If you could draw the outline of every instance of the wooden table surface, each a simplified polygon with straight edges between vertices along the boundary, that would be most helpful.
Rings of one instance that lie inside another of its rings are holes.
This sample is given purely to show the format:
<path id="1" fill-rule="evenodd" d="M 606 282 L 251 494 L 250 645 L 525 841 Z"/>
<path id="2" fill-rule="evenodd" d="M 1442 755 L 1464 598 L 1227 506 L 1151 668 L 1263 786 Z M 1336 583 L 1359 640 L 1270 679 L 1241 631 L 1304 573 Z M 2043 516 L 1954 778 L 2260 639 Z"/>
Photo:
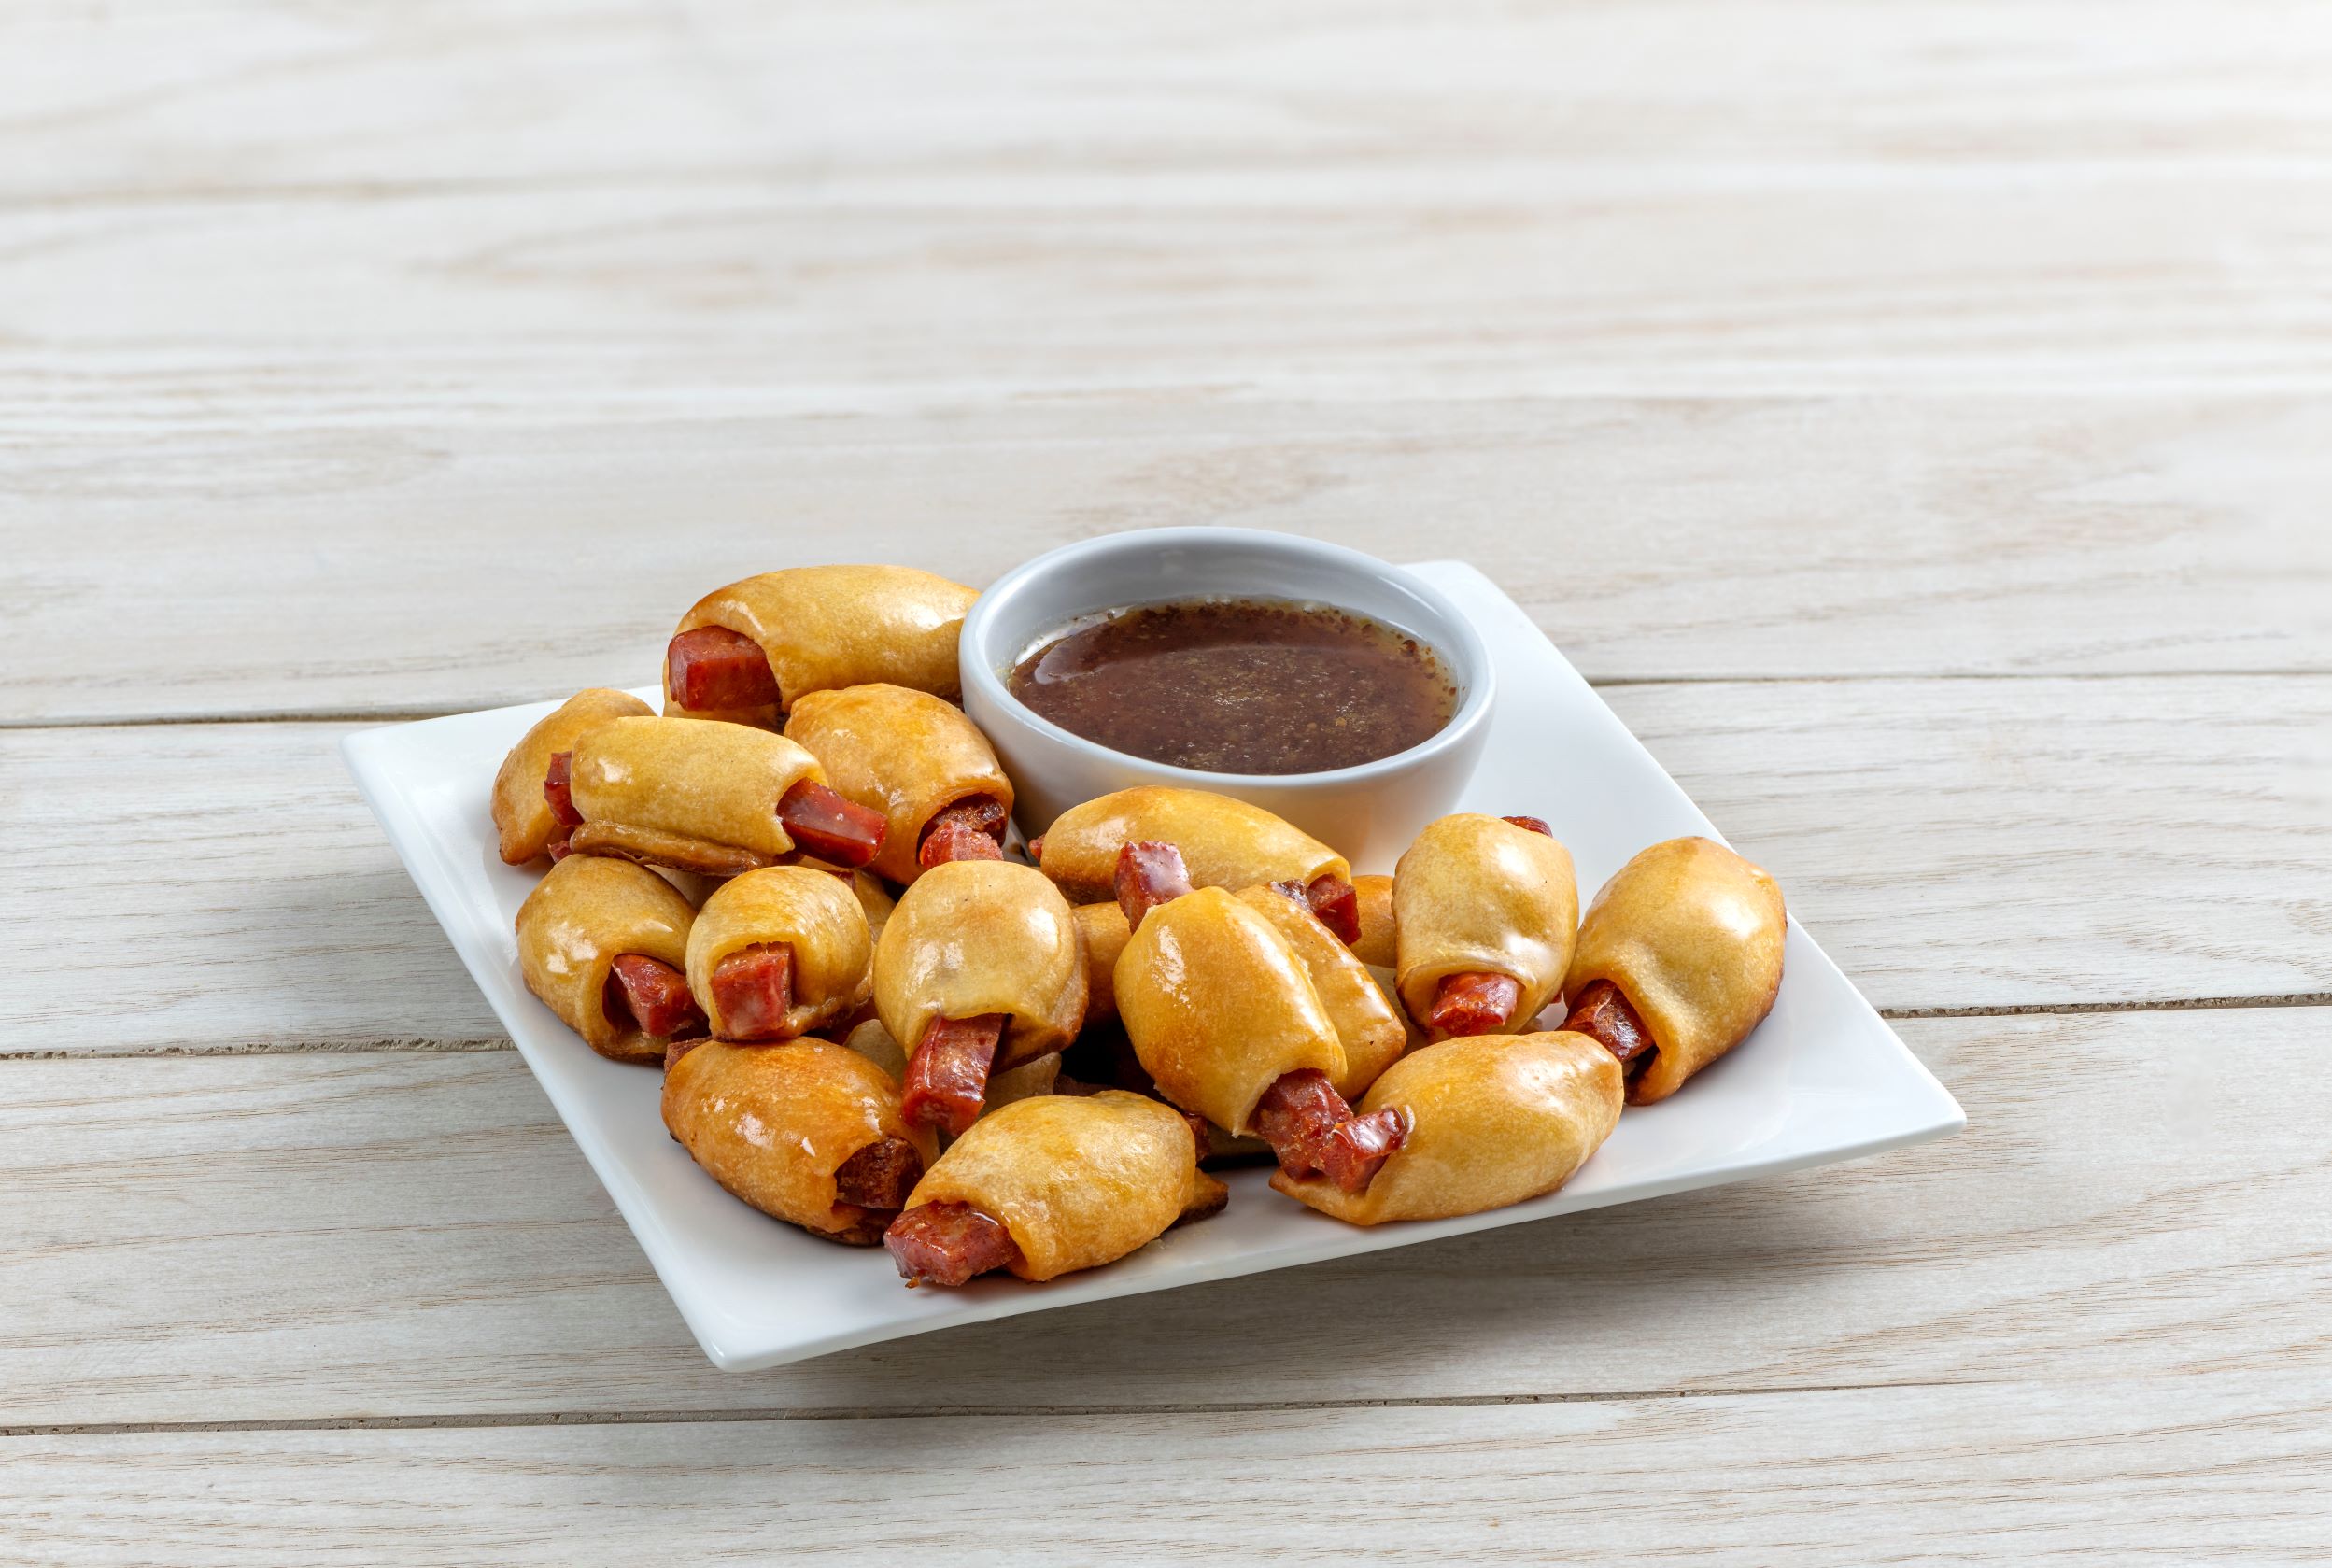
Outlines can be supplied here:
<path id="1" fill-rule="evenodd" d="M 0 1562 L 120 1564 L 766 1560 L 940 1561 L 2325 1561 L 2332 1531 L 2332 10 L 2291 5 L 1652 0 L 1332 7 L 1264 0 L 1136 7 L 718 0 L 104 6 L 28 0 L 0 21 Z M 647 680 L 676 612 L 710 585 L 801 560 L 897 558 L 981 584 L 1039 547 L 1126 527 L 1205 521 L 1316 533 L 1396 558 L 1463 555 L 1523 602 L 1967 1107 L 1966 1134 L 1911 1152 L 1339 1263 L 922 1337 L 753 1377 L 712 1370 L 356 798 L 333 747 L 350 727 Z"/>

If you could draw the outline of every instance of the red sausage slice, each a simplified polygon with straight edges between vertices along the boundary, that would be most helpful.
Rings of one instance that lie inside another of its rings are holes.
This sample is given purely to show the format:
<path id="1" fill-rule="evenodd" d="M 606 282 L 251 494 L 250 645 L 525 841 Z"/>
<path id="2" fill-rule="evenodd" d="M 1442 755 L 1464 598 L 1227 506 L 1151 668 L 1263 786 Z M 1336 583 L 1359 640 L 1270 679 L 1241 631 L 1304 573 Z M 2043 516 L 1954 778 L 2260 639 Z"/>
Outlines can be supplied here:
<path id="1" fill-rule="evenodd" d="M 1361 932 L 1358 894 L 1350 883 L 1330 875 L 1322 875 L 1312 882 L 1304 889 L 1306 900 L 1314 913 L 1341 940 L 1349 946 L 1360 940 Z"/>
<path id="2" fill-rule="evenodd" d="M 827 863 L 856 869 L 871 862 L 883 844 L 888 826 L 883 815 L 850 800 L 824 784 L 805 778 L 791 786 L 778 805 L 777 815 L 801 852 Z"/>
<path id="3" fill-rule="evenodd" d="M 716 965 L 710 979 L 714 1001 L 721 1017 L 725 1038 L 741 1041 L 774 1040 L 791 1038 L 795 1032 L 786 1020 L 792 1005 L 791 986 L 793 955 L 787 943 L 761 943 L 729 954 Z"/>
<path id="4" fill-rule="evenodd" d="M 680 707 L 700 712 L 745 708 L 780 702 L 780 688 L 761 646 L 750 638 L 723 627 L 702 627 L 674 635 L 668 646 L 668 687 Z"/>
<path id="5" fill-rule="evenodd" d="M 912 1144 L 897 1137 L 883 1137 L 858 1150 L 836 1170 L 837 1201 L 866 1208 L 896 1212 L 902 1208 L 924 1169 L 921 1154 Z"/>
<path id="6" fill-rule="evenodd" d="M 934 815 L 925 827 L 918 854 L 918 863 L 926 869 L 955 860 L 999 860 L 1004 857 L 1001 845 L 1010 815 L 1000 801 L 992 797 L 979 796 L 954 803 Z"/>
<path id="7" fill-rule="evenodd" d="M 909 1123 L 940 1127 L 957 1137 L 969 1128 L 983 1108 L 987 1081 L 1007 1020 L 1004 1014 L 990 1014 L 964 1020 L 936 1019 L 926 1030 L 909 1061 L 904 1079 L 901 1110 Z"/>
<path id="8" fill-rule="evenodd" d="M 1626 1081 L 1632 1083 L 1657 1056 L 1657 1048 L 1632 1004 L 1612 982 L 1600 979 L 1587 985 L 1562 1027 L 1591 1037 L 1621 1062 Z"/>
<path id="9" fill-rule="evenodd" d="M 1254 1132 L 1273 1148 L 1284 1171 L 1297 1179 L 1320 1173 L 1350 1194 L 1364 1190 L 1383 1162 L 1405 1142 L 1410 1123 L 1406 1110 L 1395 1107 L 1357 1119 L 1323 1071 L 1302 1069 L 1283 1075 L 1265 1091 L 1254 1112 Z"/>
<path id="10" fill-rule="evenodd" d="M 1540 818 L 1525 815 L 1511 815 L 1502 818 L 1507 823 L 1548 837 L 1553 837 L 1549 825 Z"/>
<path id="11" fill-rule="evenodd" d="M 1019 1262 L 1022 1254 L 1004 1224 L 968 1204 L 949 1201 L 923 1205 L 903 1213 L 887 1229 L 883 1241 L 910 1289 L 925 1283 L 958 1288 L 976 1276 Z"/>
<path id="12" fill-rule="evenodd" d="M 581 825 L 584 819 L 572 803 L 571 784 L 572 770 L 572 752 L 558 752 L 550 756 L 543 788 L 545 801 L 555 822 L 568 828 Z"/>
<path id="13" fill-rule="evenodd" d="M 1119 854 L 1113 878 L 1117 899 L 1131 929 L 1138 929 L 1148 911 L 1194 890 L 1180 849 L 1171 844 L 1154 841 L 1125 843 Z"/>
<path id="14" fill-rule="evenodd" d="M 1492 1032 L 1508 1023 L 1520 999 L 1520 984 L 1512 976 L 1471 971 L 1443 978 L 1426 1022 L 1431 1028 L 1449 1036 L 1471 1036 Z"/>
<path id="15" fill-rule="evenodd" d="M 687 988 L 685 975 L 678 968 L 643 954 L 625 954 L 613 959 L 603 1004 L 611 1021 L 629 1014 L 643 1033 L 652 1038 L 669 1039 L 685 1032 L 700 1032 L 705 1020 Z"/>

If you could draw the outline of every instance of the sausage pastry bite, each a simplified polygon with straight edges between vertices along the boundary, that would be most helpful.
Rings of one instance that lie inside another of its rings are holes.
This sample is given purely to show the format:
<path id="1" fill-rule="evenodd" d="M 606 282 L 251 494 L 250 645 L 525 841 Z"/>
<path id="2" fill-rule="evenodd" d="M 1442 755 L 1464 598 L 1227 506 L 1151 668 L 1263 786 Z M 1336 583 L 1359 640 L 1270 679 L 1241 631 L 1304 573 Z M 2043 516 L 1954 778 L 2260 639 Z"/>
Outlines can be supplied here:
<path id="1" fill-rule="evenodd" d="M 722 877 L 772 865 L 799 854 L 845 868 L 868 865 L 880 851 L 887 829 L 882 816 L 848 800 L 828 786 L 813 756 L 775 733 L 693 719 L 627 717 L 607 722 L 579 737 L 572 753 L 553 756 L 544 787 L 555 815 L 572 824 L 572 850 Z"/>
<path id="2" fill-rule="evenodd" d="M 686 980 L 716 1038 L 733 1041 L 780 1041 L 822 1029 L 847 1017 L 870 996 L 871 939 L 860 902 L 846 881 L 823 870 L 800 867 L 774 867 L 749 871 L 726 883 L 706 900 L 686 942 Z"/>
<path id="3" fill-rule="evenodd" d="M 970 860 L 942 864 L 925 872 L 901 897 L 874 953 L 875 1001 L 883 1024 L 910 1052 L 903 1103 L 909 1120 L 960 1135 L 980 1113 L 990 1074 L 1058 1052 L 1073 1038 L 1086 1011 L 1087 970 L 1078 928 L 1067 900 L 1039 872 L 1015 862 Z"/>
<path id="4" fill-rule="evenodd" d="M 1291 1175 L 1321 1175 L 1344 1191 L 1361 1192 L 1406 1134 L 1405 1111 L 1356 1116 L 1336 1087 L 1351 1070 L 1335 1018 L 1322 1001 L 1304 960 L 1269 914 L 1221 887 L 1192 890 L 1172 845 L 1138 842 L 1121 851 L 1121 893 L 1133 934 L 1113 975 L 1120 1016 L 1138 1059 L 1167 1100 L 1235 1134 L 1261 1137 Z"/>
<path id="5" fill-rule="evenodd" d="M 662 1115 L 669 1132 L 723 1188 L 757 1209 L 830 1240 L 871 1247 L 901 1208 L 936 1154 L 930 1133 L 909 1125 L 899 1113 L 897 1083 L 864 1056 L 831 1041 L 804 1039 L 778 1045 L 733 1045 L 714 1040 L 676 1049 L 663 1080 Z"/>
<path id="6" fill-rule="evenodd" d="M 927 693 L 885 683 L 809 693 L 797 700 L 784 732 L 817 758 L 828 784 L 849 799 L 884 817 L 888 832 L 870 869 L 896 883 L 912 883 L 926 867 L 957 859 L 999 859 L 1015 796 L 986 739 L 957 708 Z"/>
<path id="7" fill-rule="evenodd" d="M 1703 837 L 1685 837 L 1652 845 L 1636 855 L 1607 882 L 1587 911 L 1563 989 L 1571 1015 L 1563 1026 L 1599 1039 L 1623 1065 L 1630 1104 L 1656 1103 L 1748 1036 L 1769 1013 L 1781 980 L 1787 927 L 1784 897 L 1771 875 L 1728 848 Z"/>
<path id="8" fill-rule="evenodd" d="M 1060 1075 L 1061 1056 L 1052 1053 L 1004 1070 L 991 1073 L 986 1082 L 982 1115 L 1020 1099 L 1055 1093 Z M 869 1018 L 850 1030 L 841 1042 L 876 1064 L 896 1079 L 904 1080 L 909 1056 L 877 1018 Z"/>
<path id="9" fill-rule="evenodd" d="M 695 911 L 683 896 L 655 872 L 626 861 L 572 855 L 555 864 L 517 911 L 516 930 L 522 974 L 528 988 L 598 1052 L 614 1060 L 649 1064 L 662 1061 L 670 1039 L 702 1035 L 706 1022 L 691 996 L 684 971 Z"/>
<path id="10" fill-rule="evenodd" d="M 1332 1080 L 1338 1094 L 1349 1101 L 1357 1099 L 1407 1048 L 1407 1029 L 1359 956 L 1336 938 L 1311 911 L 1302 887 L 1292 883 L 1245 889 L 1236 897 L 1265 916 L 1301 961 L 1343 1047 L 1347 1067 Z"/>
<path id="11" fill-rule="evenodd" d="M 1364 1191 L 1353 1194 L 1322 1178 L 1274 1173 L 1272 1186 L 1317 1210 L 1355 1224 L 1461 1216 L 1515 1204 L 1556 1190 L 1598 1149 L 1618 1122 L 1623 1090 L 1617 1062 L 1593 1041 L 1576 1033 L 1552 1032 L 1452 1038 L 1406 1056 L 1379 1077 L 1362 1102 L 1364 1114 L 1401 1113 L 1409 1118 L 1410 1131 Z"/>
<path id="12" fill-rule="evenodd" d="M 1089 1096 L 1046 1095 L 1025 1098 L 996 1109 L 957 1138 L 922 1178 L 883 1239 L 907 1283 L 959 1286 L 980 1274 L 1000 1268 L 1037 1282 L 1110 1263 L 1142 1247 L 1181 1220 L 1218 1211 L 1228 1190 L 1196 1167 L 1197 1144 L 1190 1122 L 1165 1104 L 1121 1091 L 1104 1090 Z"/>
<path id="13" fill-rule="evenodd" d="M 498 831 L 500 857 L 508 865 L 522 865 L 548 854 L 564 854 L 570 825 L 555 817 L 544 786 L 553 755 L 570 752 L 584 733 L 615 718 L 653 714 L 647 703 L 622 691 L 592 687 L 577 694 L 534 725 L 507 755 L 496 776 L 491 797 L 491 813 Z"/>
<path id="14" fill-rule="evenodd" d="M 683 616 L 668 647 L 665 677 L 666 713 L 775 727 L 780 716 L 809 693 L 885 682 L 951 699 L 960 694 L 956 646 L 966 612 L 977 596 L 975 590 L 916 569 L 883 565 L 828 565 L 788 569 L 750 577 L 710 593 Z"/>
<path id="15" fill-rule="evenodd" d="M 1572 956 L 1579 915 L 1571 856 L 1538 820 L 1458 812 L 1429 824 L 1397 864 L 1393 890 L 1398 986 L 1403 1004 L 1434 1038 L 1522 1030 L 1560 991 Z"/>
<path id="16" fill-rule="evenodd" d="M 1152 841 L 1172 844 L 1179 850 L 1194 886 L 1237 889 L 1283 881 L 1301 884 L 1323 924 L 1348 943 L 1361 935 L 1350 866 L 1344 857 L 1269 812 L 1224 795 L 1167 786 L 1138 786 L 1097 798 L 1064 812 L 1030 848 L 1040 867 L 1074 900 L 1083 904 L 1113 897 L 1119 852 L 1128 843 Z"/>

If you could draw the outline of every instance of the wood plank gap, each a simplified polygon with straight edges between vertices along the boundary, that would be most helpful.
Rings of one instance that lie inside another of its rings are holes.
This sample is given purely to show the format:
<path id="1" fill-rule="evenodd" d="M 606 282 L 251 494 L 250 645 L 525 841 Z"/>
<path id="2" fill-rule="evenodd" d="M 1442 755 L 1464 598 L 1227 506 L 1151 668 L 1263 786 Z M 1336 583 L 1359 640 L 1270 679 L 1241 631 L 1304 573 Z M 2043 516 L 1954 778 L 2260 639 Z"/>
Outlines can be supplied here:
<path id="1" fill-rule="evenodd" d="M 1262 1401 L 1134 1402 L 1108 1405 L 978 1405 L 867 1408 L 851 1406 L 468 1413 L 203 1421 L 56 1423 L 0 1427 L 0 1439 L 200 1433 L 248 1433 L 327 1431 L 484 1430 L 602 1425 L 730 1424 L 873 1420 L 994 1420 L 1120 1417 L 1261 1415 L 1374 1409 L 1425 1409 L 1723 1399 L 1989 1386 L 2008 1379 L 1956 1378 L 1845 1383 L 1459 1395 Z"/>

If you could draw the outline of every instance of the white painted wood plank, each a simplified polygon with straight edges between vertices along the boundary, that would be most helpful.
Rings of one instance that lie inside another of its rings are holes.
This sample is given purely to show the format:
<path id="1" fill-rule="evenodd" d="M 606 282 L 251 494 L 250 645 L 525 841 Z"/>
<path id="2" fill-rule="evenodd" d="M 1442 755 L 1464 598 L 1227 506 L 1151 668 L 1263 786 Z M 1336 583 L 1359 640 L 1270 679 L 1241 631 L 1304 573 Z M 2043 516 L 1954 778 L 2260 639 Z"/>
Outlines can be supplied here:
<path id="1" fill-rule="evenodd" d="M 611 681 L 648 681 L 679 612 L 714 585 L 776 565 L 841 558 L 911 560 L 978 584 L 1053 544 L 1130 527 L 1209 521 L 1331 537 L 1396 560 L 1457 555 L 1483 566 L 1593 678 L 2332 670 L 2332 542 L 2318 503 L 2332 483 L 2332 405 L 2320 398 L 2197 404 L 2190 400 L 1793 400 L 1325 404 L 1114 402 L 877 418 L 733 417 L 726 397 L 592 409 L 593 424 L 554 430 L 530 394 L 498 411 L 491 374 L 378 360 L 219 381 L 202 370 L 116 378 L 77 355 L 31 388 L 39 401 L 0 442 L 0 720 L 464 711 Z M 621 385 L 566 367 L 567 395 L 625 401 Z"/>
<path id="2" fill-rule="evenodd" d="M 1610 688 L 1616 708 L 1730 837 L 1779 876 L 1796 912 L 1876 1004 L 1888 1010 L 2080 1005 L 2332 992 L 2332 837 L 2325 827 L 2332 679 L 2211 678 L 2167 681 L 1970 681 L 1686 684 Z M 334 750 L 339 726 L 247 724 L 0 731 L 0 856 L 17 880 L 0 909 L 0 935 L 38 983 L 0 994 L 0 1052 L 167 1051 L 494 1038 L 501 1031 L 360 802 Z"/>
<path id="3" fill-rule="evenodd" d="M 174 1563 L 308 1563 L 340 1555 L 435 1563 L 570 1563 L 580 1544 L 601 1560 L 896 1561 L 925 1552 L 968 1563 L 1237 1561 L 1762 1562 L 2029 1562 L 2082 1557 L 2121 1563 L 2313 1563 L 2332 1533 L 2332 1504 L 2319 1481 L 2332 1459 L 2332 1390 L 2324 1377 L 2250 1374 L 2063 1388 L 2020 1384 L 1511 1406 L 374 1432 L 179 1433 L 0 1440 L 0 1502 L 27 1561 L 118 1562 L 166 1541 Z"/>
<path id="4" fill-rule="evenodd" d="M 1875 1383 L 2056 1381 L 2276 1369 L 2295 1385 L 2332 1374 L 2320 1306 L 2332 1283 L 2332 1167 L 2324 1150 L 2325 1009 L 1913 1021 L 1902 1033 L 1969 1109 L 1968 1132 L 1934 1146 L 1849 1165 L 1357 1259 L 919 1337 L 753 1376 L 721 1376 L 707 1364 L 522 1066 L 511 1053 L 0 1062 L 0 1274 L 11 1309 L 0 1321 L 0 1427 L 663 1412 L 1009 1411 L 1772 1390 Z"/>
<path id="5" fill-rule="evenodd" d="M 1491 167 L 1555 159 L 1642 171 L 1681 166 L 1713 182 L 1746 165 L 1911 181 L 1978 166 L 2320 159 L 2332 145 L 2332 120 L 2319 86 L 2332 46 L 2313 8 L 2256 1 L 2134 8 L 2106 0 L 2019 4 L 2013 13 L 1945 0 L 1869 7 L 1780 0 L 1336 9 L 1208 0 L 1165 8 L 1079 12 L 1031 5 L 866 0 L 847 7 L 775 7 L 742 0 L 493 0 L 377 8 L 318 7 L 290 0 L 218 0 L 115 13 L 29 0 L 0 19 L 0 131 L 24 149 L 0 183 L 5 196 L 85 202 L 160 193 L 673 178 L 743 169 L 800 177 L 1150 172 L 1263 166 L 1323 179 L 1356 168 Z"/>

